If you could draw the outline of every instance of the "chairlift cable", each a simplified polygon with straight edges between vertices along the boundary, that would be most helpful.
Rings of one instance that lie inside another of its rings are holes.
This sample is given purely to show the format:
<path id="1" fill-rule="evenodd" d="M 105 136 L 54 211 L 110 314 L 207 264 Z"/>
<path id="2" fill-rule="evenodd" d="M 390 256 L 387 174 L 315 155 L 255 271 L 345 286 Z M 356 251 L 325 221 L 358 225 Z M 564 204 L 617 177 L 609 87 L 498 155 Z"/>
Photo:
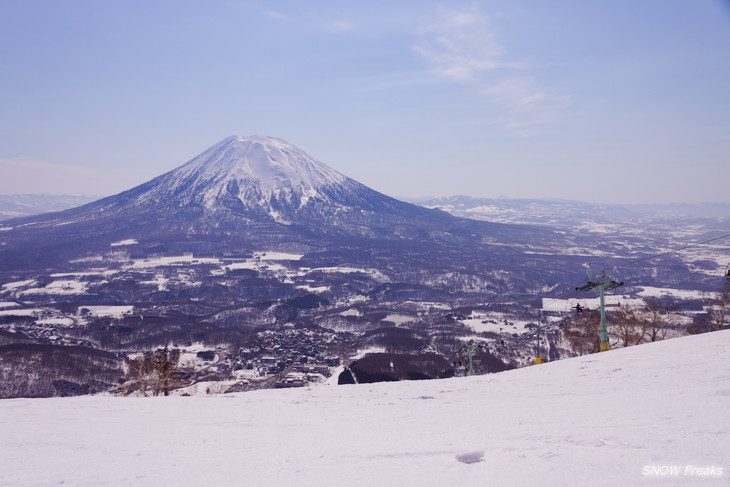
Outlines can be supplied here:
<path id="1" fill-rule="evenodd" d="M 684 246 L 679 248 L 633 260 L 614 266 L 614 268 L 624 268 L 634 264 L 658 258 L 667 255 L 716 241 L 729 238 L 730 234 L 721 235 L 721 236 Z M 542 306 L 543 309 L 552 303 L 560 300 L 572 292 L 574 292 L 574 288 L 566 288 L 565 291 L 547 300 Z M 657 266 L 648 266 L 651 267 L 659 267 Z"/>
<path id="2" fill-rule="evenodd" d="M 694 247 L 706 244 L 715 241 L 724 239 L 730 237 L 730 234 L 720 236 L 700 242 L 697 242 L 680 248 L 649 256 L 637 259 L 615 266 L 615 267 L 620 268 L 629 266 L 640 262 L 657 258 L 667 255 L 685 250 Z"/>

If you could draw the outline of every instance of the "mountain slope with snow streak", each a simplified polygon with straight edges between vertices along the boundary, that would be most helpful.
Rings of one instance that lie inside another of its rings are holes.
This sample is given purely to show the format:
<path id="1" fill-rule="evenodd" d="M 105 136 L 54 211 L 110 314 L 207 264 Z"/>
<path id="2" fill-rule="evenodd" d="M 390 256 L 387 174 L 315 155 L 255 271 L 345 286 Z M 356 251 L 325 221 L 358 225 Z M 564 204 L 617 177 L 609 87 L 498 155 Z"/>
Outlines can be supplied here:
<path id="1" fill-rule="evenodd" d="M 442 486 L 503 486 L 728 485 L 730 481 L 730 422 L 726 420 L 730 406 L 730 330 L 643 345 L 491 375 L 454 379 L 345 386 L 324 386 L 298 390 L 268 390 L 220 396 L 137 398 L 91 396 L 61 399 L 17 399 L 0 401 L 3 439 L 0 443 L 0 484 L 18 486 L 63 485 L 155 486 L 159 485 Z"/>

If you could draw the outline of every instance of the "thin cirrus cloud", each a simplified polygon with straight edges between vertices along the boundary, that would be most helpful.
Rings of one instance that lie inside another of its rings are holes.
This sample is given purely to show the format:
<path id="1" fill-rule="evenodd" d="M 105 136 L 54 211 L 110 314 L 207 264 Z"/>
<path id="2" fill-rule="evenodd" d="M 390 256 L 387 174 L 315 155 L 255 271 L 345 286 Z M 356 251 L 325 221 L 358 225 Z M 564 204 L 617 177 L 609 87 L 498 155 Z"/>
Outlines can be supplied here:
<path id="1" fill-rule="evenodd" d="M 532 128 L 536 126 L 556 122 L 567 108 L 571 100 L 571 96 L 553 94 L 546 90 L 531 76 L 508 78 L 482 88 L 480 92 L 488 101 L 500 107 L 502 112 L 501 116 L 497 121 L 501 126 L 521 136 L 529 136 Z"/>
<path id="2" fill-rule="evenodd" d="M 536 88 L 534 79 L 527 77 L 520 78 L 509 78 L 492 85 L 488 86 L 481 90 L 481 93 L 493 101 L 507 105 L 512 107 L 516 110 L 527 110 L 546 98 L 546 93 Z"/>
<path id="3" fill-rule="evenodd" d="M 435 73 L 446 78 L 458 81 L 474 81 L 479 73 L 499 68 L 503 49 L 496 41 L 487 24 L 486 17 L 478 11 L 471 9 L 464 11 L 449 11 L 441 10 L 437 21 L 422 28 L 424 37 L 420 42 L 413 46 L 413 50 L 427 62 Z"/>
<path id="4" fill-rule="evenodd" d="M 287 18 L 285 15 L 278 11 L 271 9 L 262 3 L 250 1 L 235 1 L 227 3 L 228 7 L 237 10 L 255 11 L 262 15 L 273 19 L 282 20 Z"/>
<path id="5" fill-rule="evenodd" d="M 437 75 L 453 81 L 477 86 L 477 93 L 500 112 L 493 121 L 503 128 L 522 136 L 529 136 L 531 128 L 543 124 L 554 122 L 567 107 L 570 100 L 569 96 L 555 94 L 541 86 L 535 78 L 529 75 L 530 68 L 527 64 L 506 59 L 505 48 L 499 43 L 486 15 L 474 8 L 460 11 L 439 10 L 438 19 L 422 28 L 422 39 L 412 48 L 430 67 L 431 71 Z M 523 76 L 514 76 L 514 71 L 521 71 Z"/>
<path id="6" fill-rule="evenodd" d="M 418 71 L 386 73 L 372 76 L 367 79 L 367 82 L 360 87 L 362 91 L 371 92 L 383 90 L 402 89 L 412 89 L 416 86 L 423 85 L 428 85 L 438 83 L 433 77 L 426 76 L 425 70 L 418 70 Z"/>
<path id="7" fill-rule="evenodd" d="M 327 31 L 336 33 L 339 32 L 345 32 L 354 30 L 357 26 L 353 23 L 348 21 L 342 20 L 336 20 L 323 24 L 322 27 Z"/>

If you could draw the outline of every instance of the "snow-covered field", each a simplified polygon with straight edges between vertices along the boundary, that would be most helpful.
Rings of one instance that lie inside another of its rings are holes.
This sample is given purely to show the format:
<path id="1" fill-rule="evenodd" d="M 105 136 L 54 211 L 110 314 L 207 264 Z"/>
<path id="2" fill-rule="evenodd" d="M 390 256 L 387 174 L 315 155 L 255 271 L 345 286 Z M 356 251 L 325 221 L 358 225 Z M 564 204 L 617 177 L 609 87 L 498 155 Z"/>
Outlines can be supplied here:
<path id="1" fill-rule="evenodd" d="M 43 288 L 33 288 L 24 290 L 19 293 L 22 296 L 26 296 L 36 294 L 82 294 L 87 290 L 88 286 L 86 283 L 74 280 L 57 280 L 52 282 Z"/>
<path id="2" fill-rule="evenodd" d="M 88 310 L 89 314 L 93 316 L 100 317 L 108 316 L 109 317 L 120 318 L 132 312 L 134 307 L 133 305 L 89 305 L 83 307 Z"/>
<path id="3" fill-rule="evenodd" d="M 7 309 L 0 311 L 0 316 L 32 316 L 41 315 L 45 310 L 41 308 L 27 308 L 25 309 L 21 309 L 17 310 L 13 309 Z"/>
<path id="4" fill-rule="evenodd" d="M 0 401 L 0 485 L 19 486 L 114 486 L 207 485 L 230 486 L 588 486 L 717 486 L 730 484 L 730 330 L 648 344 L 485 376 L 441 380 L 349 386 L 324 386 L 291 390 L 265 390 L 238 394 L 194 397 L 127 398 L 98 396 L 61 399 L 17 399 Z"/>
<path id="5" fill-rule="evenodd" d="M 134 245 L 140 243 L 135 239 L 125 239 L 125 240 L 114 242 L 109 245 L 113 247 L 120 246 Z"/>
<path id="6" fill-rule="evenodd" d="M 707 298 L 709 294 L 700 291 L 686 290 L 673 289 L 659 288 L 647 286 L 641 286 L 641 291 L 637 294 L 642 297 L 662 297 L 671 296 L 683 299 L 700 299 Z"/>

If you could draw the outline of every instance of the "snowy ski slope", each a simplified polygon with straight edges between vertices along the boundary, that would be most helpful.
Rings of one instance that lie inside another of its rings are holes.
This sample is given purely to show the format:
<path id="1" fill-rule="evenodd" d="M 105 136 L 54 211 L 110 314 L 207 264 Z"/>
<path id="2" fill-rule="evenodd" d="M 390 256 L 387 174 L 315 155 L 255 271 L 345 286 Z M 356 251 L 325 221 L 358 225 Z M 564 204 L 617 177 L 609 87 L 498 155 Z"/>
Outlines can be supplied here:
<path id="1" fill-rule="evenodd" d="M 0 485 L 19 486 L 69 485 L 74 486 L 438 486 L 722 486 L 730 484 L 730 330 L 638 346 L 485 376 L 441 380 L 349 386 L 323 386 L 297 390 L 265 390 L 240 394 L 192 397 L 124 398 L 106 396 L 44 399 L 0 400 Z"/>

